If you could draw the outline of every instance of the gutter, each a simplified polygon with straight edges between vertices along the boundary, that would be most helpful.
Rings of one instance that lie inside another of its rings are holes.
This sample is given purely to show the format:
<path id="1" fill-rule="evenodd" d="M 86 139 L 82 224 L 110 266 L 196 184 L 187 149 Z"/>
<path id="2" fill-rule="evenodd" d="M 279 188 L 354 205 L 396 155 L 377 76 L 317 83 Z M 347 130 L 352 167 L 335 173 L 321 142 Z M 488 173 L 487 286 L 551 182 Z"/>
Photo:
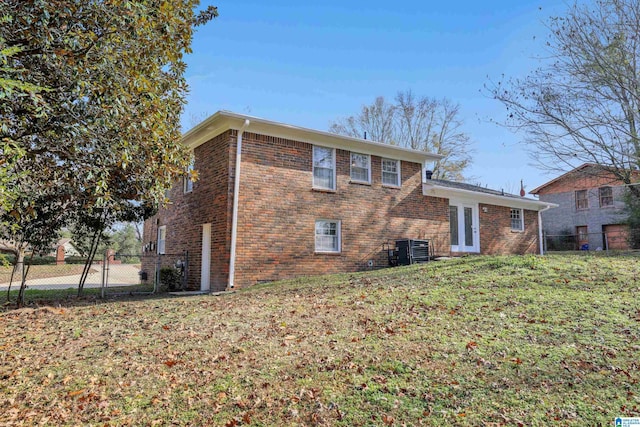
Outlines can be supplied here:
<path id="1" fill-rule="evenodd" d="M 227 290 L 233 289 L 234 287 L 236 253 L 237 237 L 237 231 L 238 209 L 241 169 L 242 138 L 244 132 L 250 123 L 250 119 L 245 119 L 244 123 L 238 131 L 235 168 L 235 172 L 233 200 L 231 242 L 229 272 L 229 276 Z"/>
<path id="2" fill-rule="evenodd" d="M 542 218 L 541 213 L 550 209 L 557 206 L 549 205 L 547 205 L 546 207 L 541 210 L 538 211 L 538 221 L 539 233 L 539 237 L 540 255 L 544 255 L 544 247 L 542 223 Z"/>

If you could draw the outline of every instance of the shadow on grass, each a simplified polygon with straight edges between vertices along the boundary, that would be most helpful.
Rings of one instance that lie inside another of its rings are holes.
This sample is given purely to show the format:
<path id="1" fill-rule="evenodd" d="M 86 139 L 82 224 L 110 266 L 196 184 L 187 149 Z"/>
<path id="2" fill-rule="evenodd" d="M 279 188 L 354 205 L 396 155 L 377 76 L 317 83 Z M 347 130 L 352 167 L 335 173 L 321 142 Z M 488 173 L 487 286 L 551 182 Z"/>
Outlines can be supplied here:
<path id="1" fill-rule="evenodd" d="M 65 307 L 77 307 L 107 304 L 116 302 L 166 299 L 181 298 L 192 295 L 192 293 L 174 293 L 170 294 L 163 290 L 153 293 L 149 285 L 139 285 L 135 286 L 113 287 L 108 289 L 108 294 L 103 298 L 100 288 L 88 288 L 83 290 L 83 295 L 78 297 L 78 287 L 72 287 L 64 289 L 31 289 L 27 288 L 25 292 L 25 307 L 40 307 L 44 306 Z M 18 290 L 11 290 L 7 300 L 7 291 L 0 292 L 0 312 L 12 310 L 17 308 L 16 303 Z"/>

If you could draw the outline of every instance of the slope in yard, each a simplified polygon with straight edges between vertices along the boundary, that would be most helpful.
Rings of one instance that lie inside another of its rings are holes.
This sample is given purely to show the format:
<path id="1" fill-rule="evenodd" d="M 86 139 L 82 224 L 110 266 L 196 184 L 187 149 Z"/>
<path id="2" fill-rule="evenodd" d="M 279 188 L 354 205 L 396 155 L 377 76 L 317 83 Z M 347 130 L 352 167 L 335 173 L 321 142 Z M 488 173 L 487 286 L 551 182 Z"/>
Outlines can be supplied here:
<path id="1" fill-rule="evenodd" d="M 640 267 L 637 258 L 576 256 L 472 257 L 367 273 L 320 277 L 258 286 L 229 295 L 108 301 L 92 305 L 7 312 L 0 317 L 0 424 L 92 425 L 378 425 L 579 426 L 611 425 L 616 416 L 640 416 L 639 368 L 640 340 Z"/>

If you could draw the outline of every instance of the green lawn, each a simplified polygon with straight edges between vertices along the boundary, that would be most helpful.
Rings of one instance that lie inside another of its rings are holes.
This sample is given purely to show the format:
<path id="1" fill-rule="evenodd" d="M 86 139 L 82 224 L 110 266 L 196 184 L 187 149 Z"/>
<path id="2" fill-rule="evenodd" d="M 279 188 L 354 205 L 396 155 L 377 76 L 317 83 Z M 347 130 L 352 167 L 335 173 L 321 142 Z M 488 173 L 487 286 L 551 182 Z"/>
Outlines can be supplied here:
<path id="1" fill-rule="evenodd" d="M 67 301 L 66 306 L 8 311 L 0 316 L 0 425 L 179 425 L 264 426 L 319 425 L 353 426 L 452 425 L 491 426 L 611 426 L 616 416 L 640 416 L 640 259 L 636 257 L 598 257 L 587 255 L 543 257 L 472 257 L 365 273 L 319 277 L 262 285 L 222 296 L 134 299 L 74 303 Z"/>

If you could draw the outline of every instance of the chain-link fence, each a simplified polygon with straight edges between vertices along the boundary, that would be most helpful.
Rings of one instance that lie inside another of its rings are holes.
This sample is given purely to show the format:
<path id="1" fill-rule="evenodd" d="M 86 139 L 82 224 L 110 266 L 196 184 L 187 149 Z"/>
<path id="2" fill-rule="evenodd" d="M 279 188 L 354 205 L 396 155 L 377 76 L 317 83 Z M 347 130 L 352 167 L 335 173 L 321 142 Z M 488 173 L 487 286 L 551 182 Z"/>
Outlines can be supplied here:
<path id="1" fill-rule="evenodd" d="M 556 252 L 577 251 L 581 252 L 600 251 L 610 252 L 629 251 L 640 249 L 637 239 L 638 233 L 634 231 L 622 230 L 615 230 L 617 231 L 593 233 L 559 234 L 545 234 L 544 238 L 545 252 Z"/>
<path id="2" fill-rule="evenodd" d="M 105 297 L 121 294 L 150 294 L 160 292 L 185 290 L 186 286 L 186 281 L 188 265 L 188 252 L 181 252 L 173 254 L 166 254 L 144 253 L 140 255 L 134 255 L 114 253 L 106 253 L 103 262 L 103 275 L 101 295 Z"/>
<path id="3" fill-rule="evenodd" d="M 150 294 L 162 291 L 185 290 L 188 265 L 188 254 L 184 252 L 176 254 L 122 254 L 109 250 L 101 256 L 96 256 L 92 263 L 86 267 L 87 258 L 76 256 L 60 259 L 50 256 L 27 256 L 24 261 L 17 262 L 13 257 L 3 257 L 0 261 L 0 301 L 11 301 L 16 299 L 24 276 L 26 285 L 24 293 L 25 302 L 50 297 L 58 297 L 62 298 L 76 294 L 85 268 L 88 268 L 83 288 L 85 294 L 106 297 L 122 294 Z"/>

